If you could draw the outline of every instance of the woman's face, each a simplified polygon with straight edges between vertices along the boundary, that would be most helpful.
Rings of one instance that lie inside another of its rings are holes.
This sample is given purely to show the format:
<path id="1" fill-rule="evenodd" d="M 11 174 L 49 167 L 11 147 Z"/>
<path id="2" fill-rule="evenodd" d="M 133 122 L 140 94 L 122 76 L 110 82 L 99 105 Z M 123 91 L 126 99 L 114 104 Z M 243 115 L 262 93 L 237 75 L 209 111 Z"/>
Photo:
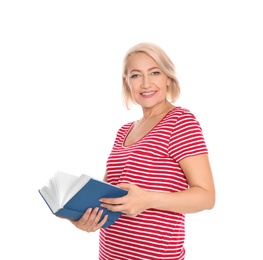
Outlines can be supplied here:
<path id="1" fill-rule="evenodd" d="M 155 106 L 165 101 L 166 101 L 167 92 L 167 88 L 170 79 L 164 74 L 157 64 L 151 57 L 144 53 L 141 52 L 132 54 L 128 59 L 127 68 L 127 83 L 131 91 L 132 96 L 135 102 L 140 105 L 144 108 L 150 108 Z"/>

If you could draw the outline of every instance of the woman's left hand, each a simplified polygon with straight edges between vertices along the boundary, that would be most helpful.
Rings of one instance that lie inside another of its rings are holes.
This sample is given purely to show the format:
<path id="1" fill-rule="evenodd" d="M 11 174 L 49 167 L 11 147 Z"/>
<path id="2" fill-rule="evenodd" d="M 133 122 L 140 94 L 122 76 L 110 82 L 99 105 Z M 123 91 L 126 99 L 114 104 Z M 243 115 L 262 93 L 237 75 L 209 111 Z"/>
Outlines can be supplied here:
<path id="1" fill-rule="evenodd" d="M 129 216 L 135 217 L 143 211 L 147 209 L 147 202 L 149 195 L 148 197 L 149 192 L 141 188 L 134 184 L 126 183 L 123 183 L 116 185 L 120 188 L 124 189 L 128 191 L 128 194 L 122 197 L 116 198 L 102 198 L 100 201 L 102 202 L 101 206 L 105 208 L 114 212 L 118 211 L 123 213 Z"/>

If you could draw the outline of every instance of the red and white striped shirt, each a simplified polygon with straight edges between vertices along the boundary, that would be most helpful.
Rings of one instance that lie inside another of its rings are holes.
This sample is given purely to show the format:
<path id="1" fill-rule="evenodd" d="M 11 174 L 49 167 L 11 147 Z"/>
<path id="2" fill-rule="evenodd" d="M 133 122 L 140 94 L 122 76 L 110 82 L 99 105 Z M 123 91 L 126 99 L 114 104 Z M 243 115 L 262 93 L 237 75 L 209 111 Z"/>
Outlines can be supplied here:
<path id="1" fill-rule="evenodd" d="M 200 154 L 208 153 L 207 148 L 200 125 L 193 114 L 189 110 L 179 107 L 175 107 L 146 135 L 134 144 L 128 146 L 124 146 L 124 141 L 133 123 L 131 122 L 121 127 L 118 132 L 111 152 L 107 162 L 107 181 L 114 185 L 123 182 L 127 182 L 135 184 L 144 189 L 153 191 L 164 192 L 177 192 L 188 188 L 188 184 L 184 174 L 178 162 L 185 157 Z M 150 208 L 135 217 L 130 217 L 126 215 L 122 215 L 115 223 L 107 228 L 100 230 L 100 237 L 99 260 L 183 260 L 185 255 L 184 243 L 185 237 L 185 218 L 184 214 L 167 211 L 152 209 Z"/>

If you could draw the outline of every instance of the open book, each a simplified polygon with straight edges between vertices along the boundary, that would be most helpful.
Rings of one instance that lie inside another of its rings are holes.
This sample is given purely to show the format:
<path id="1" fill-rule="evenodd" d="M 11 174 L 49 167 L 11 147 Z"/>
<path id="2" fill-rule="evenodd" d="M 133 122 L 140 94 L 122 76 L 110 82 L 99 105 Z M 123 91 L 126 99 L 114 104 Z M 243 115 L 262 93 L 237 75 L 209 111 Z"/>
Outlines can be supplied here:
<path id="1" fill-rule="evenodd" d="M 104 210 L 101 219 L 106 215 L 108 215 L 107 221 L 102 228 L 105 228 L 112 224 L 121 216 L 122 212 L 113 212 L 101 207 L 99 199 L 104 198 L 112 198 L 121 197 L 127 194 L 127 191 L 105 182 L 93 178 L 84 174 L 77 176 L 59 171 L 48 181 L 47 185 L 38 190 L 40 194 L 54 215 L 61 217 L 76 220 L 82 216 L 88 208 L 93 208 L 98 207 Z"/>

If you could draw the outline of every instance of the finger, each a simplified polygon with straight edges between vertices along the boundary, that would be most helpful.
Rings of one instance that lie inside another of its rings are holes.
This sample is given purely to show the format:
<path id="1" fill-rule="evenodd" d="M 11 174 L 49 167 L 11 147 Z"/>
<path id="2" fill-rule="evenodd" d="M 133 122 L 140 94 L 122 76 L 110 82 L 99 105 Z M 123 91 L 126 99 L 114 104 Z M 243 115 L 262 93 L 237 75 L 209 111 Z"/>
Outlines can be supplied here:
<path id="1" fill-rule="evenodd" d="M 86 226 L 86 227 L 85 231 L 89 232 L 93 232 L 99 229 L 107 222 L 108 216 L 109 215 L 105 215 L 101 221 L 100 220 L 102 216 L 103 212 L 103 210 L 100 210 L 97 214 L 97 215 L 92 224 Z"/>
<path id="2" fill-rule="evenodd" d="M 79 226 L 85 225 L 85 224 L 87 221 L 92 211 L 92 208 L 88 208 L 85 213 L 84 213 L 80 219 L 76 220 L 67 219 L 72 223 L 72 224 L 79 228 L 81 227 Z"/>
<path id="3" fill-rule="evenodd" d="M 96 226 L 96 224 L 97 226 L 101 218 L 103 213 L 103 209 L 102 209 L 98 211 L 94 219 L 93 218 L 93 222 L 92 225 Z"/>
<path id="4" fill-rule="evenodd" d="M 102 214 L 98 207 L 97 207 L 93 209 L 86 222 L 85 225 L 92 225 L 95 223 L 93 222 L 98 222 L 98 219 Z"/>
<path id="5" fill-rule="evenodd" d="M 99 209 L 98 207 L 93 209 L 91 208 L 87 209 L 85 213 L 83 215 L 79 220 L 75 222 L 76 227 L 83 230 L 86 230 L 87 227 L 93 224 L 95 218 L 96 218 Z"/>
<path id="6" fill-rule="evenodd" d="M 89 232 L 93 232 L 97 230 L 103 226 L 106 222 L 108 218 L 108 215 L 105 215 L 101 221 L 100 220 L 102 216 L 103 212 L 103 209 L 99 210 L 98 206 L 97 208 L 94 209 L 90 208 L 86 210 L 86 211 L 80 219 L 76 221 L 68 219 L 72 222 L 70 223 L 74 224 L 78 229 Z"/>
<path id="7" fill-rule="evenodd" d="M 92 212 L 92 208 L 88 208 L 81 218 L 80 218 L 78 222 L 80 226 L 81 225 L 85 225 L 86 223 L 89 219 Z"/>
<path id="8" fill-rule="evenodd" d="M 99 222 L 103 213 L 103 210 L 99 210 L 98 208 L 95 208 L 90 216 L 89 220 L 86 222 L 84 230 L 88 232 L 92 232 L 98 229 L 99 227 L 100 229 L 100 224 Z"/>
<path id="9" fill-rule="evenodd" d="M 101 206 L 111 211 L 116 212 L 118 211 L 121 212 L 123 211 L 123 206 L 122 204 L 114 205 L 110 204 L 106 204 L 102 203 Z"/>
<path id="10" fill-rule="evenodd" d="M 119 205 L 123 204 L 125 201 L 124 197 L 119 197 L 121 198 L 100 198 L 102 199 L 98 200 L 104 204 Z"/>
<path id="11" fill-rule="evenodd" d="M 99 229 L 107 222 L 108 216 L 109 215 L 105 215 L 101 221 L 94 227 L 92 231 L 94 232 L 95 231 Z"/>

